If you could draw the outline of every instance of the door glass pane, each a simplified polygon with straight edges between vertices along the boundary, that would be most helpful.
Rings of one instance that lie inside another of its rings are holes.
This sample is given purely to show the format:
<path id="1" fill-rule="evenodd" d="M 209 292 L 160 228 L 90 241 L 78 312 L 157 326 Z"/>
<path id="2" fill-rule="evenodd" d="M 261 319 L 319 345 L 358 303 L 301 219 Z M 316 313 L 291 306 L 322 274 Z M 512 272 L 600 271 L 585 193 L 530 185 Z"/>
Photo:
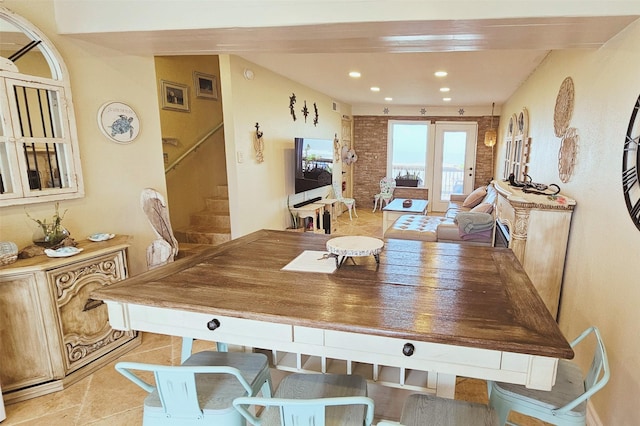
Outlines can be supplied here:
<path id="1" fill-rule="evenodd" d="M 421 124 L 394 124 L 392 132 L 392 177 L 396 178 L 400 177 L 417 178 L 417 186 L 423 186 L 427 170 L 426 162 L 427 144 L 427 125 Z"/>
<path id="2" fill-rule="evenodd" d="M 21 86 L 16 85 L 14 88 L 14 93 L 17 109 L 16 119 L 18 124 L 15 132 L 21 136 L 35 138 L 63 138 L 62 131 L 61 118 L 59 106 L 59 93 L 55 90 L 41 88 Z"/>
<path id="3" fill-rule="evenodd" d="M 451 193 L 463 193 L 463 187 L 466 140 L 467 132 L 452 132 L 448 131 L 443 133 L 442 175 L 441 186 L 441 201 L 449 201 Z"/>

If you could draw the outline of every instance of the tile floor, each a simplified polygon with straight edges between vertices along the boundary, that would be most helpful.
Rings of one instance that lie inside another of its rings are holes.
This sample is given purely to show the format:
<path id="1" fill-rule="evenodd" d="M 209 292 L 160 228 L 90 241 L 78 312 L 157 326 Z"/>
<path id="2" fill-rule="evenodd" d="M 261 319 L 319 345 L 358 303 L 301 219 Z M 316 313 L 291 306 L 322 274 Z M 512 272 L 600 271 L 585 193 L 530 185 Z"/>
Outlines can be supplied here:
<path id="1" fill-rule="evenodd" d="M 113 362 L 62 391 L 6 406 L 7 418 L 1 426 L 17 425 L 26 426 L 36 425 L 63 426 L 103 425 L 108 426 L 140 425 L 142 421 L 142 401 L 147 393 L 116 372 Z M 123 356 L 119 360 L 164 364 L 179 364 L 181 338 L 145 333 L 140 346 Z M 349 217 L 346 213 L 338 218 L 335 235 L 365 235 L 382 237 L 382 213 L 361 209 L 358 213 L 359 217 L 349 221 Z M 411 392 L 372 385 L 370 392 L 376 403 L 376 419 L 386 418 L 392 420 L 397 419 L 405 396 Z M 486 403 L 487 397 L 485 381 L 460 377 L 457 382 L 455 399 Z M 542 422 L 522 416 L 512 416 L 511 419 L 523 425 L 537 426 L 547 424 Z M 214 343 L 203 341 L 195 341 L 194 351 L 215 349 Z M 274 382 L 279 381 L 274 377 Z"/>

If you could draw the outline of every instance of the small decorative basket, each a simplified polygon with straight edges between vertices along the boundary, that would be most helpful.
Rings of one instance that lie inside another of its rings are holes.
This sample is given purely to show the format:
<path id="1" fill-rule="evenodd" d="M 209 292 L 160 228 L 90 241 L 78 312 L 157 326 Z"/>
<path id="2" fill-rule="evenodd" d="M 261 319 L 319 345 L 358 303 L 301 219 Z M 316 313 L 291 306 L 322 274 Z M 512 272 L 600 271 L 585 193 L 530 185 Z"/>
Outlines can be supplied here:
<path id="1" fill-rule="evenodd" d="M 18 248 L 16 244 L 12 242 L 0 242 L 0 266 L 8 265 L 16 261 L 18 253 Z"/>
<path id="2" fill-rule="evenodd" d="M 408 208 L 412 206 L 412 200 L 410 199 L 405 199 L 403 202 L 403 206 L 404 208 Z"/>

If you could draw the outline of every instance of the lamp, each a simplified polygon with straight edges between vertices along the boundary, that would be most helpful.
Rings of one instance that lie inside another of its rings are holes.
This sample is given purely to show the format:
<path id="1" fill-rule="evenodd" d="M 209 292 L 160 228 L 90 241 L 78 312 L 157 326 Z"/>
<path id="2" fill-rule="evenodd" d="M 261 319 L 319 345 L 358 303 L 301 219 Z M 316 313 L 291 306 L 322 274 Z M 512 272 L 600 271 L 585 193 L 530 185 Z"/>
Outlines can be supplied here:
<path id="1" fill-rule="evenodd" d="M 492 147 L 496 144 L 497 140 L 497 133 L 495 129 L 493 129 L 493 119 L 494 109 L 495 103 L 492 103 L 492 107 L 491 120 L 490 129 L 486 131 L 484 141 L 485 146 Z"/>

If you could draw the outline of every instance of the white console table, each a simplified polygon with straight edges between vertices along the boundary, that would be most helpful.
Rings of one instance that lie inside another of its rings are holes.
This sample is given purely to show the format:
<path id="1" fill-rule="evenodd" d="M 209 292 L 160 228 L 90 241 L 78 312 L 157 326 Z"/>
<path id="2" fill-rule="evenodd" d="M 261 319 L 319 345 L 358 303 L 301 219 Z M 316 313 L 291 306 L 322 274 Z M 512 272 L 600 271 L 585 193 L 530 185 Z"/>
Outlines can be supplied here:
<path id="1" fill-rule="evenodd" d="M 515 188 L 502 181 L 493 181 L 499 196 L 495 207 L 497 220 L 509 229 L 509 246 L 523 266 L 553 317 L 557 318 L 568 238 L 572 216 L 576 201 L 561 194 L 554 198 L 543 195 L 525 193 L 519 188 Z"/>

